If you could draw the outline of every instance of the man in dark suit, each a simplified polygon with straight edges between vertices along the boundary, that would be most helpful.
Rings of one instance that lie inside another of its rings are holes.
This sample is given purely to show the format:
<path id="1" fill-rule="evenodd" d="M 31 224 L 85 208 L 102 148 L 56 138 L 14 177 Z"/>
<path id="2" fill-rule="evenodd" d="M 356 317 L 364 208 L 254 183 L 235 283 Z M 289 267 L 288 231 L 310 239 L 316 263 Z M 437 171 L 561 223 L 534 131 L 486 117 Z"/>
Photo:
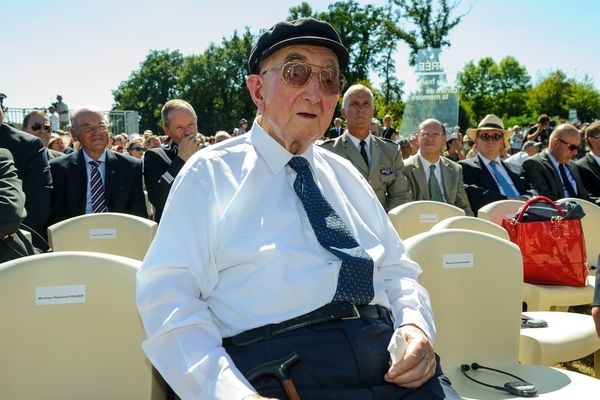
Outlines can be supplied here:
<path id="1" fill-rule="evenodd" d="M 330 128 L 327 134 L 326 133 L 326 138 L 330 139 L 334 139 L 341 136 L 343 134 L 344 130 L 342 126 L 342 122 L 341 118 L 335 118 L 334 121 L 334 127 Z"/>
<path id="2" fill-rule="evenodd" d="M 18 176 L 11 153 L 6 149 L 0 148 L 0 263 L 28 255 L 33 254 L 33 249 L 30 243 L 19 230 L 21 223 L 26 215 L 25 206 L 25 196 L 22 190 L 22 183 Z"/>
<path id="3" fill-rule="evenodd" d="M 591 197 L 589 193 L 584 187 L 575 162 L 571 160 L 579 149 L 581 138 L 580 132 L 572 124 L 561 124 L 555 128 L 550 136 L 548 149 L 529 158 L 522 163 L 525 176 L 532 184 L 534 189 L 540 194 L 554 200 L 569 197 L 582 199 L 594 202 L 598 199 Z"/>
<path id="4" fill-rule="evenodd" d="M 459 162 L 463 170 L 463 179 L 465 187 L 472 209 L 475 213 L 484 205 L 499 200 L 530 197 L 537 194 L 531 190 L 531 186 L 516 167 L 505 163 L 499 157 L 500 152 L 512 132 L 505 130 L 501 119 L 492 114 L 488 114 L 479 124 L 477 128 L 471 128 L 467 130 L 467 134 L 476 144 L 478 152 L 474 157 L 468 158 Z"/>
<path id="5" fill-rule="evenodd" d="M 84 107 L 73 112 L 71 133 L 74 139 L 79 141 L 82 149 L 77 152 L 54 159 L 50 163 L 54 185 L 52 193 L 52 211 L 50 224 L 75 216 L 97 212 L 115 212 L 131 214 L 143 217 L 147 217 L 142 184 L 142 166 L 139 160 L 106 149 L 110 126 L 103 112 L 98 110 Z"/>
<path id="6" fill-rule="evenodd" d="M 144 180 L 149 200 L 155 208 L 155 220 L 159 223 L 173 181 L 187 160 L 197 151 L 202 148 L 203 143 L 197 134 L 197 117 L 194 109 L 188 102 L 178 99 L 167 101 L 161 112 L 164 133 L 171 138 L 171 143 L 167 146 L 151 149 L 144 153 Z"/>
<path id="7" fill-rule="evenodd" d="M 383 207 L 388 211 L 399 205 L 403 204 L 412 200 L 406 177 L 401 173 L 404 165 L 400 147 L 397 143 L 371 135 L 369 130 L 374 111 L 374 103 L 372 93 L 365 85 L 353 85 L 345 92 L 343 100 L 342 115 L 346 118 L 347 130 L 338 138 L 324 142 L 321 146 L 351 161 L 367 181 L 373 189 Z"/>
<path id="8" fill-rule="evenodd" d="M 463 184 L 462 167 L 457 163 L 440 155 L 445 147 L 447 137 L 442 123 L 435 119 L 426 119 L 419 126 L 419 149 L 417 153 L 404 160 L 405 165 L 402 171 L 408 181 L 413 200 L 433 200 L 447 203 L 463 209 L 466 215 L 474 216 Z"/>
<path id="9" fill-rule="evenodd" d="M 577 167 L 584 187 L 587 189 L 591 196 L 600 197 L 600 121 L 596 121 L 585 128 L 585 138 L 589 145 L 590 149 L 588 154 L 576 162 Z"/>
<path id="10" fill-rule="evenodd" d="M 46 226 L 50 213 L 50 206 L 52 186 L 52 179 L 44 145 L 40 139 L 32 135 L 15 129 L 8 125 L 2 124 L 3 114 L 0 106 L 0 148 L 5 148 L 11 152 L 19 178 L 23 183 L 23 191 L 25 195 L 25 208 L 28 214 L 22 223 L 36 232 L 32 235 L 32 241 L 36 247 L 45 250 L 48 245 L 37 235 L 46 236 Z"/>

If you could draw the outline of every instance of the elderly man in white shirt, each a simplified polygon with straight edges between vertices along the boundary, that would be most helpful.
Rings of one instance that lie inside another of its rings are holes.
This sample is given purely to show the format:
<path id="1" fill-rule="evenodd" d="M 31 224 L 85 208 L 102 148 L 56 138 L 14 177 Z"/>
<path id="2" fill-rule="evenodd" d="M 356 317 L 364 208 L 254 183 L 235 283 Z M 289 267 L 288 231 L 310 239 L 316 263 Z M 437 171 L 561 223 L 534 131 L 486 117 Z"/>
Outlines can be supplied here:
<path id="1" fill-rule="evenodd" d="M 372 189 L 348 161 L 312 144 L 328 127 L 339 97 L 342 70 L 348 66 L 348 53 L 331 25 L 311 18 L 277 24 L 261 36 L 250 55 L 247 85 L 260 114 L 248 134 L 216 144 L 190 158 L 174 182 L 157 235 L 138 274 L 137 304 L 149 338 L 142 345 L 152 363 L 182 399 L 248 399 L 283 398 L 284 394 L 276 379 L 247 381 L 252 369 L 296 351 L 301 361 L 289 370 L 302 399 L 350 398 L 409 399 L 459 398 L 442 375 L 432 347 L 435 331 L 428 293 L 416 282 L 421 268 L 405 256 L 404 248 Z M 408 343 L 406 354 L 390 367 L 387 345 L 393 334 L 401 335 Z"/>

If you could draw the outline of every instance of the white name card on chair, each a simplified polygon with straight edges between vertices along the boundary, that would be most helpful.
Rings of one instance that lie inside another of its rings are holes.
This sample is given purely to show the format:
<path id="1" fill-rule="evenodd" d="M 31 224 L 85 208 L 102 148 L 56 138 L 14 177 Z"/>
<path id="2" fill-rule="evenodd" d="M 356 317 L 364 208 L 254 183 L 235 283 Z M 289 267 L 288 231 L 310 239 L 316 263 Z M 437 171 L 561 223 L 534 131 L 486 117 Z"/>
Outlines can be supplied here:
<path id="1" fill-rule="evenodd" d="M 61 304 L 84 303 L 86 302 L 85 289 L 85 285 L 63 285 L 61 286 L 52 286 L 36 287 L 35 289 L 36 305 L 52 305 Z"/>
<path id="2" fill-rule="evenodd" d="M 455 254 L 443 254 L 443 268 L 472 268 L 474 265 L 474 258 L 473 253 L 459 253 Z"/>
<path id="3" fill-rule="evenodd" d="M 89 233 L 90 235 L 90 239 L 116 239 L 117 237 L 117 233 L 115 228 L 106 229 L 94 228 L 96 229 L 90 229 Z"/>
<path id="4" fill-rule="evenodd" d="M 436 214 L 419 214 L 419 222 L 422 223 L 437 223 L 438 221 L 438 215 Z"/>

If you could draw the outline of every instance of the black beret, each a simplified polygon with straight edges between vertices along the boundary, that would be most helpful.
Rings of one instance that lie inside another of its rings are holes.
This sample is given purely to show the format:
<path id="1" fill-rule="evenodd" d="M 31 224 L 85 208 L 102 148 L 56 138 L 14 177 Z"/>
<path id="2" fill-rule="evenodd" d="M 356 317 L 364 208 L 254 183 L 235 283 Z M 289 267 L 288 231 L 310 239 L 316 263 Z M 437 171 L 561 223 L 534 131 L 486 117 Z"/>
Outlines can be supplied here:
<path id="1" fill-rule="evenodd" d="M 261 35 L 252 50 L 248 62 L 249 70 L 251 74 L 257 74 L 259 63 L 280 48 L 294 44 L 315 44 L 327 47 L 336 53 L 342 71 L 347 68 L 349 61 L 349 53 L 342 43 L 339 35 L 329 23 L 311 18 L 302 18 L 297 20 L 281 22 L 275 25 Z"/>

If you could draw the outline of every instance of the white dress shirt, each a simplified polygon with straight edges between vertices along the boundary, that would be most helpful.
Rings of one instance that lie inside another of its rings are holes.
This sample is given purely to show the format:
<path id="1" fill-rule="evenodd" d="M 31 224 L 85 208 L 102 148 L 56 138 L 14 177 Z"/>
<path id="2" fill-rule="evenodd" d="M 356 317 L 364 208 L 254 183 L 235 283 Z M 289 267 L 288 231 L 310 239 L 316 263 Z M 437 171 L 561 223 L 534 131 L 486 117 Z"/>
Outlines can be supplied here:
<path id="1" fill-rule="evenodd" d="M 296 173 L 286 164 L 293 156 L 255 123 L 248 134 L 219 143 L 193 155 L 181 170 L 172 187 L 157 234 L 138 273 L 137 284 L 137 303 L 148 337 L 142 346 L 152 363 L 183 399 L 239 399 L 256 392 L 238 370 L 222 346 L 222 339 L 265 324 L 278 323 L 303 314 L 330 303 L 336 291 L 340 260 L 320 246 L 301 203 L 293 188 Z M 395 325 L 416 324 L 434 341 L 435 331 L 428 293 L 416 282 L 421 268 L 406 257 L 404 247 L 372 189 L 349 161 L 317 146 L 311 146 L 302 156 L 309 161 L 318 186 L 360 244 L 374 260 L 374 298 L 371 303 L 390 307 L 395 317 Z"/>

